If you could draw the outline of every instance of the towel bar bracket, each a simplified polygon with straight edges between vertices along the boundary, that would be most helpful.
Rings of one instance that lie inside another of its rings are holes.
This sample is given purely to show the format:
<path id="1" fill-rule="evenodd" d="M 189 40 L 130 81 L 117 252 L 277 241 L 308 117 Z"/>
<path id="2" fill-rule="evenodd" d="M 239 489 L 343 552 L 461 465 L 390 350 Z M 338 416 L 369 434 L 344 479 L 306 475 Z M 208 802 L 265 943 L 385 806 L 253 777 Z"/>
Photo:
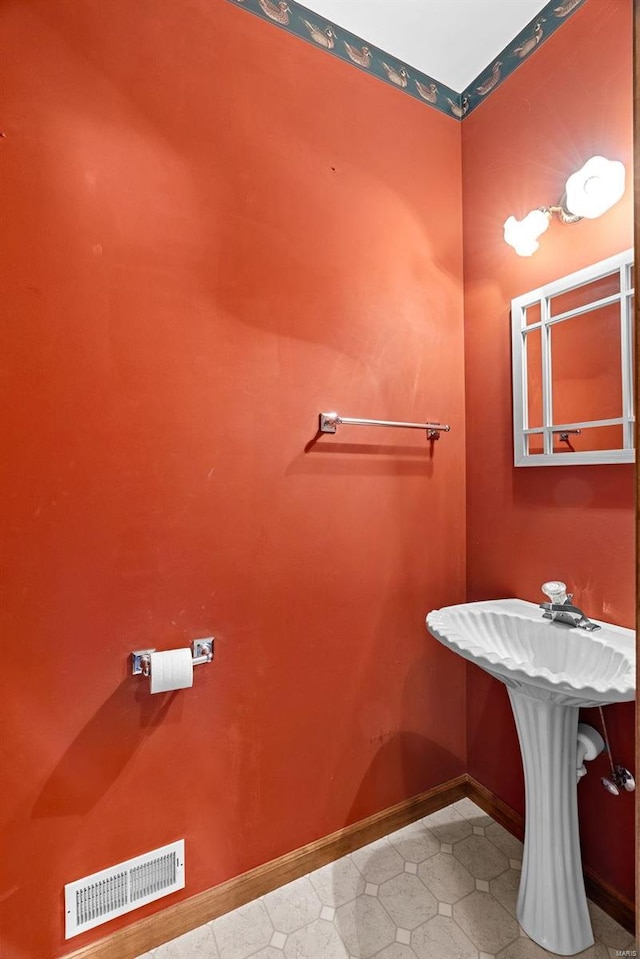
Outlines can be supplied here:
<path id="1" fill-rule="evenodd" d="M 339 421 L 339 417 L 334 413 L 320 413 L 320 431 L 324 433 L 337 433 L 337 425 Z"/>

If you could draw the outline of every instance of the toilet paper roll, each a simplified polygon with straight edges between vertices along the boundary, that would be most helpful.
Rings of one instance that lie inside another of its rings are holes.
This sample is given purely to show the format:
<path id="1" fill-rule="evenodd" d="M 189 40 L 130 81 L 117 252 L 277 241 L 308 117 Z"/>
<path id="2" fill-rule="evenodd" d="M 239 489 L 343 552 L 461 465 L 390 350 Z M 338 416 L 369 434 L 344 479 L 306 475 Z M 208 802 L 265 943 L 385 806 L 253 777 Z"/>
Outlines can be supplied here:
<path id="1" fill-rule="evenodd" d="M 158 652 L 151 652 L 150 657 L 151 676 L 150 685 L 151 694 L 191 687 L 193 683 L 193 663 L 191 651 L 187 648 Z"/>

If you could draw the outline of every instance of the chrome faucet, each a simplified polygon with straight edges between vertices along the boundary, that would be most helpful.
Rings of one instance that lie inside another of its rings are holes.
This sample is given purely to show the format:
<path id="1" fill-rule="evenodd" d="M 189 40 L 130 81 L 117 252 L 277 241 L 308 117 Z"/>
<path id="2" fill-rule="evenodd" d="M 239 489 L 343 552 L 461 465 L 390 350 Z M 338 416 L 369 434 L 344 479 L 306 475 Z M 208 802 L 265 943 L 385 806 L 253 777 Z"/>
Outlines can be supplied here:
<path id="1" fill-rule="evenodd" d="M 543 617 L 550 620 L 589 631 L 593 631 L 602 628 L 597 624 L 592 622 L 580 608 L 572 604 L 573 594 L 567 594 L 565 584 L 558 581 L 544 583 L 541 588 L 543 593 L 549 597 L 549 602 L 539 604 L 540 608 L 544 610 Z"/>

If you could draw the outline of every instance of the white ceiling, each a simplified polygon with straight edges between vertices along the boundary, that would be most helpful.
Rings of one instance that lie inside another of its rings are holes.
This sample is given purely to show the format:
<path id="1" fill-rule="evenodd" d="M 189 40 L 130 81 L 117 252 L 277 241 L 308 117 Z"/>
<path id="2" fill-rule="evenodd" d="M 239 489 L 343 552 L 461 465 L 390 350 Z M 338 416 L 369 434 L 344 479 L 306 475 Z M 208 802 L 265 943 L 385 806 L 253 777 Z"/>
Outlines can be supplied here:
<path id="1" fill-rule="evenodd" d="M 436 0 L 302 0 L 303 4 L 328 20 L 459 92 L 465 89 L 546 4 L 547 0 Z"/>

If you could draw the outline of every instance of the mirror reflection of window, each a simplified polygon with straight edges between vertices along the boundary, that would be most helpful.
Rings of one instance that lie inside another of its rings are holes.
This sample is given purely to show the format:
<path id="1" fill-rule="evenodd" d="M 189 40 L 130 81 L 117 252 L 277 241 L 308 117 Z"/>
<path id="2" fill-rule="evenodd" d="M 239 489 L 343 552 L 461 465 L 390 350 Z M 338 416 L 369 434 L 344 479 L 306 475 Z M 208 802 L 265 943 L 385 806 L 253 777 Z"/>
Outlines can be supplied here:
<path id="1" fill-rule="evenodd" d="M 620 272 L 617 270 L 611 273 L 549 298 L 549 308 L 550 316 L 555 319 L 566 313 L 597 303 L 602 300 L 618 297 L 620 293 Z"/>
<path id="2" fill-rule="evenodd" d="M 541 341 L 541 331 L 539 327 L 526 334 L 527 402 L 528 428 L 542 428 L 543 422 L 542 395 L 542 364 Z"/>
<path id="3" fill-rule="evenodd" d="M 621 368 L 621 329 L 619 304 L 614 304 L 561 321 L 551 327 L 552 385 L 553 423 L 564 423 L 619 418 L 623 415 L 622 373 Z M 615 448 L 598 446 L 589 448 Z"/>
<path id="4" fill-rule="evenodd" d="M 595 451 L 620 450 L 623 445 L 623 425 L 606 426 L 581 428 L 578 435 L 568 434 L 566 439 L 561 438 L 566 434 L 555 434 L 554 454 L 569 454 L 581 451 Z"/>
<path id="5" fill-rule="evenodd" d="M 512 300 L 512 340 L 513 348 L 515 465 L 554 465 L 633 461 L 633 358 L 634 352 L 632 251 L 627 251 Z"/>

